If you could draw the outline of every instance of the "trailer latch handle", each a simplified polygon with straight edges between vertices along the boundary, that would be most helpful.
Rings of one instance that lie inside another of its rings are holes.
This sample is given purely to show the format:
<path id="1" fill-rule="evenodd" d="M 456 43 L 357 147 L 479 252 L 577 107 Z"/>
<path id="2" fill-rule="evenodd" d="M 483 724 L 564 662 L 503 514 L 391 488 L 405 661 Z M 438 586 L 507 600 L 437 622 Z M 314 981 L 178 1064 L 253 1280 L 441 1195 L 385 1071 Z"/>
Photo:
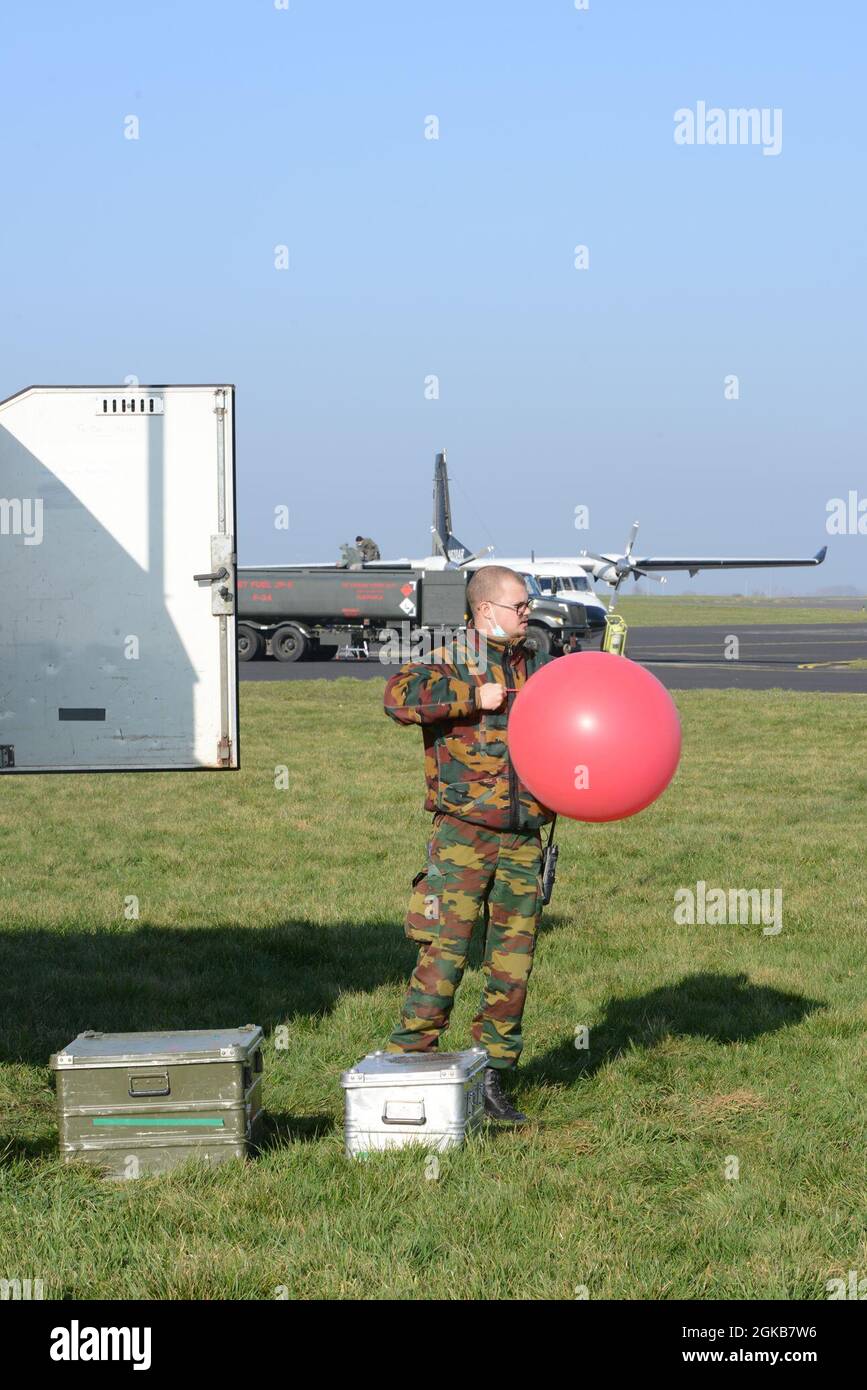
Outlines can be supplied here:
<path id="1" fill-rule="evenodd" d="M 229 572 L 226 567 L 221 567 L 218 571 L 211 573 L 195 574 L 193 578 L 195 582 L 215 582 L 229 577 Z"/>

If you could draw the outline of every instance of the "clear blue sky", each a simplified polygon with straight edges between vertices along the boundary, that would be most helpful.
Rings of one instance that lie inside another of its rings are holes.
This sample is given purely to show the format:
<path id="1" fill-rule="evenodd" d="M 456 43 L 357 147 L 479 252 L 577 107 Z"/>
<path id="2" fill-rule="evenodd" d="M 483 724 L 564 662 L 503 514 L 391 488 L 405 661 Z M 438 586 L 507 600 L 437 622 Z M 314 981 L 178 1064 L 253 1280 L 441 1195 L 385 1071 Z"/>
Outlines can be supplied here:
<path id="1" fill-rule="evenodd" d="M 361 531 L 376 537 L 385 556 L 427 550 L 434 451 L 448 447 L 456 534 L 473 546 L 495 541 L 500 554 L 621 548 L 633 519 L 640 518 L 639 552 L 811 553 L 827 539 L 831 554 L 822 570 L 772 574 L 769 583 L 801 591 L 848 582 L 864 592 L 867 537 L 825 535 L 827 499 L 867 490 L 865 455 L 865 6 L 852 0 L 820 5 L 808 0 L 593 0 L 585 13 L 568 0 L 291 0 L 287 12 L 267 0 L 151 0 L 147 5 L 6 1 L 0 62 L 0 124 L 3 134 L 1 397 L 32 383 L 226 381 L 237 383 L 240 562 L 337 559 L 339 543 Z M 682 147 L 673 142 L 674 111 L 697 104 L 783 109 L 783 148 L 776 158 L 754 146 Z M 765 581 L 703 575 L 692 586 L 707 593 Z M 575 505 L 590 505 L 591 531 L 574 531 Z M 289 504 L 290 531 L 273 530 L 273 507 Z M 573 246 L 590 246 L 590 270 L 573 269 Z M 724 400 L 723 378 L 737 373 L 741 399 Z M 440 377 L 440 400 L 424 400 L 424 377 Z M 275 245 L 289 246 L 290 269 L 274 269 Z M 124 139 L 126 116 L 139 117 L 140 139 Z M 440 139 L 423 138 L 428 115 L 439 117 Z"/>

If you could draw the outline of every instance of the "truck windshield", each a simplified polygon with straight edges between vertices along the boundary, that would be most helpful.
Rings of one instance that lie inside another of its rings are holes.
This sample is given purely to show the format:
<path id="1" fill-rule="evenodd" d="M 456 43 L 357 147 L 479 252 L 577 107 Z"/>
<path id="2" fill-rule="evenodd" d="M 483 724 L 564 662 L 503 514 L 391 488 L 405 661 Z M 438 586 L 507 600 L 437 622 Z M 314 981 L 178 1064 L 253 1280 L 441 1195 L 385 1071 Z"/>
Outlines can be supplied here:
<path id="1" fill-rule="evenodd" d="M 575 592 L 576 586 L 571 576 L 540 576 L 537 581 L 547 595 L 555 595 L 559 594 L 568 597 Z"/>
<path id="2" fill-rule="evenodd" d="M 594 592 L 587 576 L 583 573 L 577 576 L 559 575 L 554 576 L 544 575 L 533 575 L 524 573 L 522 577 L 526 580 L 529 589 L 534 589 L 536 596 L 552 597 L 559 594 L 568 596 L 579 592 L 583 593 Z"/>

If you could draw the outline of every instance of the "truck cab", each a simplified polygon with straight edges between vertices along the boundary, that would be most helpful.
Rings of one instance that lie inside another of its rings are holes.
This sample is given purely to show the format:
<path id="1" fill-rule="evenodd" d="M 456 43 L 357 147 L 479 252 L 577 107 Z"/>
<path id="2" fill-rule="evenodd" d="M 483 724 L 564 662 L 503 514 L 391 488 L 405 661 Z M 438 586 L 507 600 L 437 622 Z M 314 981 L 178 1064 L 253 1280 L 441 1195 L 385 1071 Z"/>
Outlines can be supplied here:
<path id="1" fill-rule="evenodd" d="M 542 593 L 546 597 L 573 604 L 582 604 L 585 608 L 589 625 L 593 629 L 604 629 L 606 622 L 605 609 L 594 590 L 589 576 L 582 571 L 576 574 L 556 573 L 547 573 L 543 571 L 535 573 L 534 577 Z"/>
<path id="2" fill-rule="evenodd" d="M 521 575 L 526 584 L 531 605 L 528 622 L 527 643 L 541 652 L 559 654 L 565 652 L 581 650 L 581 642 L 592 636 L 586 609 L 578 603 L 564 601 L 560 595 L 553 597 L 546 595 L 534 574 L 526 573 Z"/>

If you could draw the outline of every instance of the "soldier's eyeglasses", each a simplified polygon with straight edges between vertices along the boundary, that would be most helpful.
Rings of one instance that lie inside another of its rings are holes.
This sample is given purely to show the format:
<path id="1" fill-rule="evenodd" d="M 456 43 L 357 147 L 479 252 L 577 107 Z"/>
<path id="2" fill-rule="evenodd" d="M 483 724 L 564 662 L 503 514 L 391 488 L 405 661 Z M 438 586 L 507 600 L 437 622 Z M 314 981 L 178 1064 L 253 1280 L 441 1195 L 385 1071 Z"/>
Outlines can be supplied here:
<path id="1" fill-rule="evenodd" d="M 516 612 L 517 616 L 522 616 L 530 611 L 531 601 L 525 601 L 518 604 L 504 604 L 493 601 L 489 601 L 494 606 L 499 606 L 511 609 Z"/>

